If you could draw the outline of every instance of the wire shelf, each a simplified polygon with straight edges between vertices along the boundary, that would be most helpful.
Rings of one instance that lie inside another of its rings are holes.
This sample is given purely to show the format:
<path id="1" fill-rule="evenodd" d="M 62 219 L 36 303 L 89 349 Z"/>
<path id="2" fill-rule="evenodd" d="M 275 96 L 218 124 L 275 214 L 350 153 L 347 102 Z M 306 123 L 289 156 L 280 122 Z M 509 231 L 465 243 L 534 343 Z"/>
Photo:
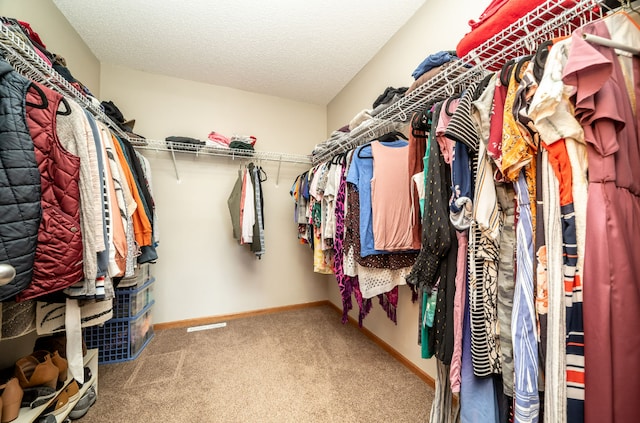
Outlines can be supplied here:
<path id="1" fill-rule="evenodd" d="M 597 0 L 550 0 L 540 5 L 527 14 L 474 49 L 425 83 L 378 114 L 367 127 L 366 131 L 353 133 L 342 142 L 338 143 L 329 140 L 320 145 L 319 152 L 311 157 L 314 165 L 322 162 L 372 140 L 386 133 L 392 122 L 407 124 L 413 113 L 423 110 L 429 105 L 461 92 L 472 82 L 482 78 L 488 73 L 500 69 L 504 63 L 510 59 L 533 53 L 541 42 L 557 37 L 570 35 L 575 29 L 603 16 L 605 10 Z"/>
<path id="2" fill-rule="evenodd" d="M 40 57 L 36 54 L 34 50 L 8 28 L 4 25 L 0 25 L 0 53 L 9 64 L 18 72 L 22 75 L 30 79 L 56 91 L 65 96 L 72 98 L 88 111 L 96 118 L 107 125 L 120 136 L 126 139 L 130 138 L 103 112 L 97 99 L 91 99 L 79 91 L 65 79 Z"/>
<path id="3" fill-rule="evenodd" d="M 145 150 L 162 151 L 176 153 L 185 153 L 208 156 L 216 156 L 234 159 L 242 159 L 263 160 L 281 162 L 305 164 L 311 164 L 311 157 L 308 155 L 285 153 L 262 151 L 252 151 L 243 149 L 215 147 L 207 145 L 196 145 L 188 143 L 173 142 L 169 143 L 163 140 L 157 140 L 137 138 L 131 138 L 132 143 L 138 150 Z"/>

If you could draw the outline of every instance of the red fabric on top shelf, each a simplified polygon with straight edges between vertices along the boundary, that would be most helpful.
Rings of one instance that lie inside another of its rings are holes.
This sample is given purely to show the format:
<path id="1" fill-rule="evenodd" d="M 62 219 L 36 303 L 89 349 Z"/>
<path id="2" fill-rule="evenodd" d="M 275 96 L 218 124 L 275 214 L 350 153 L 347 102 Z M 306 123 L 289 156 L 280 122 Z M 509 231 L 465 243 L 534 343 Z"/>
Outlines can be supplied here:
<path id="1" fill-rule="evenodd" d="M 493 0 L 491 3 L 484 11 L 480 16 L 477 21 L 475 20 L 470 20 L 469 24 L 472 30 L 476 28 L 482 24 L 496 13 L 500 11 L 500 9 L 510 0 Z"/>
<path id="2" fill-rule="evenodd" d="M 496 10 L 494 9 L 500 2 L 494 1 L 489 7 L 481 16 L 481 20 L 478 24 L 472 25 L 472 31 L 465 35 L 462 40 L 458 43 L 456 50 L 458 57 L 463 57 L 486 41 L 529 13 L 537 7 L 549 0 L 510 0 L 503 3 L 502 7 Z M 558 3 L 560 13 L 565 8 L 575 4 L 576 0 L 566 0 Z M 504 40 L 504 42 L 517 43 L 518 39 L 512 40 Z"/>

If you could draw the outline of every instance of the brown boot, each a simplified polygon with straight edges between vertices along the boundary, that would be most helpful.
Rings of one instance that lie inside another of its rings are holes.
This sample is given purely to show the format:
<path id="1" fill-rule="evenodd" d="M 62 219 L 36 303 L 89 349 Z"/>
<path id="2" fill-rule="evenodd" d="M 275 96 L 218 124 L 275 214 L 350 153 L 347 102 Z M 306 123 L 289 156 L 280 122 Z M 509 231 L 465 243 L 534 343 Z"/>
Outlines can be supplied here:
<path id="1" fill-rule="evenodd" d="M 11 378 L 8 382 L 0 386 L 1 400 L 1 404 L 0 408 L 1 412 L 1 423 L 7 423 L 13 421 L 18 417 L 22 400 L 23 392 L 18 380 L 15 378 Z"/>
<path id="2" fill-rule="evenodd" d="M 15 374 L 22 388 L 26 388 L 38 386 L 46 386 L 55 389 L 59 374 L 59 370 L 54 364 L 49 355 L 47 355 L 41 363 L 36 357 L 30 356 L 23 357 L 16 362 L 15 367 Z"/>
<path id="3" fill-rule="evenodd" d="M 50 355 L 53 363 L 58 369 L 59 372 L 58 377 L 58 382 L 65 382 L 67 378 L 68 363 L 66 359 L 62 358 L 59 354 L 57 350 L 52 353 L 44 350 L 37 350 L 39 351 L 34 351 L 31 355 L 36 358 L 40 363 L 44 362 L 47 355 Z"/>

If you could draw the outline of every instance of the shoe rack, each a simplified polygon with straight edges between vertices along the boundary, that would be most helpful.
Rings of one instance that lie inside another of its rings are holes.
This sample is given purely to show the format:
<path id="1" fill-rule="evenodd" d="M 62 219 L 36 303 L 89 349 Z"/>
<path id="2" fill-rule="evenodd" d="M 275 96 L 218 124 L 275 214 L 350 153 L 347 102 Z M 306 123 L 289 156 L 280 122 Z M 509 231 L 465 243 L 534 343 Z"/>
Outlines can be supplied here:
<path id="1" fill-rule="evenodd" d="M 56 421 L 61 422 L 65 419 L 88 389 L 93 386 L 97 397 L 98 393 L 98 349 L 89 349 L 84 357 L 84 366 L 91 370 L 91 379 L 85 382 L 79 391 L 78 397 L 74 400 L 68 403 L 65 410 L 56 416 Z M 63 386 L 50 401 L 33 409 L 25 407 L 20 409 L 20 413 L 17 419 L 11 423 L 30 423 L 36 421 L 50 404 L 57 396 L 73 380 L 70 374 Z"/>

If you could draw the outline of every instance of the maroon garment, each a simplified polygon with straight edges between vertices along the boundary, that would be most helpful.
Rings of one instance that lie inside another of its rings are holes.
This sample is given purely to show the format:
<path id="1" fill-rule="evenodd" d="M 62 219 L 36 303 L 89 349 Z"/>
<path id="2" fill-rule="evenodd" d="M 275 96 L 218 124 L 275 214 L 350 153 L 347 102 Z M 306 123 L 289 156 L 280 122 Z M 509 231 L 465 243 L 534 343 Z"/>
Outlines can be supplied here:
<path id="1" fill-rule="evenodd" d="M 408 141 L 409 145 L 408 164 L 410 178 L 424 170 L 424 163 L 423 159 L 426 153 L 426 142 L 428 134 L 424 131 L 413 129 L 412 125 Z M 413 205 L 415 213 L 415 217 L 413 229 L 413 241 L 414 245 L 421 246 L 422 238 L 422 229 L 420 215 L 420 207 L 419 203 L 420 197 L 415 184 L 411 181 L 411 189 L 413 193 Z M 414 115 L 411 122 L 420 116 Z"/>
<path id="2" fill-rule="evenodd" d="M 640 249 L 636 243 L 640 237 L 640 143 L 638 137 L 638 120 L 633 112 L 619 61 L 612 49 L 587 42 L 581 38 L 584 32 L 611 39 L 605 21 L 596 21 L 573 33 L 570 55 L 563 74 L 564 83 L 577 87 L 576 101 L 576 117 L 583 126 L 587 143 L 589 173 L 585 258 L 583 283 L 584 301 L 585 379 L 585 423 L 638 422 L 637 402 L 640 391 L 640 313 Z M 636 99 L 640 99 L 640 59 L 635 56 L 633 67 Z"/>
<path id="3" fill-rule="evenodd" d="M 56 115 L 62 99 L 61 95 L 45 87 L 36 84 L 41 93 L 32 87 L 28 90 L 26 98 L 26 118 L 30 133 L 33 140 L 36 159 L 41 176 L 41 196 L 42 218 L 39 227 L 32 283 L 17 296 L 19 302 L 63 289 L 83 279 L 82 254 L 82 241 L 80 227 L 80 205 L 79 176 L 80 158 L 64 150 L 57 137 L 56 130 Z M 67 103 L 61 109 L 61 113 L 71 110 Z"/>

